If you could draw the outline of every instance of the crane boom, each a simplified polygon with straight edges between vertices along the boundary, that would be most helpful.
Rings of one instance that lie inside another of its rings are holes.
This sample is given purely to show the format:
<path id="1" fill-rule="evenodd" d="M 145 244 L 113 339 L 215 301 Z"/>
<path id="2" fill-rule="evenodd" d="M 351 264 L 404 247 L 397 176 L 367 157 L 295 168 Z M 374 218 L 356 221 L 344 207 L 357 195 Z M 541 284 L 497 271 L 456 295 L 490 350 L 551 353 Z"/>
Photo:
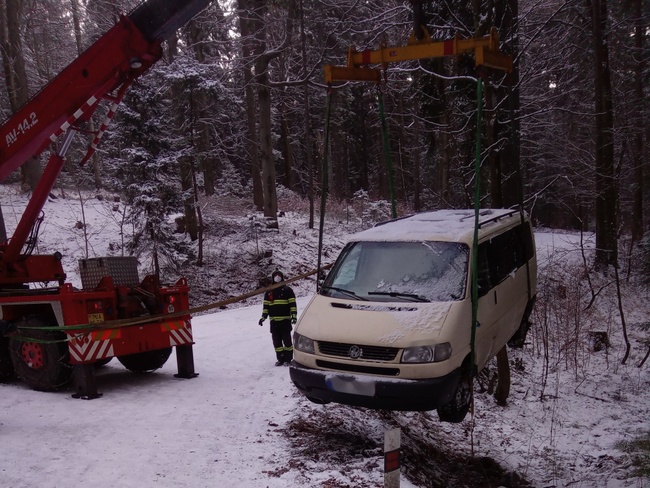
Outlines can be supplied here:
<path id="1" fill-rule="evenodd" d="M 176 30 L 208 5 L 212 0 L 149 0 L 144 2 L 129 15 L 121 18 L 118 23 L 64 69 L 0 127 L 0 181 L 4 180 L 8 175 L 30 158 L 39 154 L 75 121 L 88 119 L 101 99 L 125 83 L 129 83 L 144 73 L 160 58 L 162 53 L 160 43 L 170 37 Z"/>
<path id="2" fill-rule="evenodd" d="M 16 262 L 32 228 L 63 166 L 72 131 L 80 124 L 90 119 L 102 100 L 119 101 L 133 81 L 146 72 L 162 55 L 161 43 L 209 4 L 212 0 L 146 0 L 126 16 L 122 16 L 115 25 L 65 68 L 0 127 L 0 181 L 4 180 L 15 170 L 31 158 L 39 155 L 66 133 L 65 143 L 53 148 L 51 155 L 32 197 L 11 239 L 0 257 L 0 273 L 3 268 Z"/>

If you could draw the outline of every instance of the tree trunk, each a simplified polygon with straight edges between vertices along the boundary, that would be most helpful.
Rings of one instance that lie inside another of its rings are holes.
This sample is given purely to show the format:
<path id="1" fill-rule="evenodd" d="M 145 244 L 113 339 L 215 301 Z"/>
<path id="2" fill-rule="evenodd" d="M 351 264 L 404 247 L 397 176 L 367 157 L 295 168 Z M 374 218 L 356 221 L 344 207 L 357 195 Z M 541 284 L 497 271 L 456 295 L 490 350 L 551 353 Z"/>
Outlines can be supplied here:
<path id="1" fill-rule="evenodd" d="M 273 155 L 272 138 L 272 128 L 271 95 L 267 75 L 267 63 L 263 60 L 259 58 L 256 68 L 258 87 L 259 127 L 259 137 L 260 159 L 262 170 L 262 182 L 264 198 L 264 216 L 276 220 L 277 218 L 277 199 L 275 175 L 275 167 Z"/>
<path id="2" fill-rule="evenodd" d="M 73 25 L 75 37 L 75 41 L 78 55 L 82 54 L 83 50 L 81 23 L 81 16 L 79 10 L 79 0 L 70 0 L 73 21 Z M 91 157 L 93 172 L 95 188 L 99 190 L 103 187 L 101 176 L 99 154 L 95 150 Z M 88 129 L 91 133 L 95 133 L 95 121 L 91 118 L 88 122 Z M 68 168 L 75 172 L 76 167 Z"/>
<path id="3" fill-rule="evenodd" d="M 445 95 L 445 102 L 447 106 L 443 110 L 441 117 L 441 123 L 446 129 L 441 132 L 439 139 L 439 144 L 441 147 L 440 167 L 439 174 L 440 179 L 439 186 L 439 193 L 442 200 L 441 205 L 446 206 L 450 200 L 450 171 L 455 149 L 452 143 L 452 138 L 450 134 L 452 127 L 451 105 L 456 101 L 449 98 L 457 96 L 445 94 L 446 90 L 446 81 L 441 79 L 435 81 L 438 85 L 438 92 Z"/>
<path id="4" fill-rule="evenodd" d="M 494 150 L 490 150 L 488 155 L 490 179 L 490 195 L 493 208 L 503 208 L 502 175 L 500 153 Z M 486 128 L 485 147 L 492 148 L 496 141 L 496 129 L 497 119 L 495 111 L 495 102 L 494 104 L 495 91 L 494 87 L 485 82 L 485 112 Z"/>
<path id="5" fill-rule="evenodd" d="M 193 242 L 198 239 L 198 221 L 196 213 L 196 209 L 193 183 L 195 179 L 194 174 L 194 166 L 192 163 L 192 155 L 180 157 L 178 161 L 181 187 L 183 197 L 184 219 L 185 229 Z M 172 106 L 176 115 L 175 128 L 178 133 L 182 132 L 181 127 L 186 123 L 186 114 L 181 106 L 184 102 L 183 97 L 183 87 L 181 83 L 176 81 L 171 83 Z M 169 39 L 167 47 L 170 61 L 171 63 L 177 54 L 178 38 L 175 34 Z M 193 130 L 194 121 L 190 121 L 189 128 Z M 192 113 L 194 113 L 194 107 L 190 107 Z M 192 96 L 191 104 L 195 103 Z M 193 145 L 193 138 L 191 142 Z"/>
<path id="6" fill-rule="evenodd" d="M 634 104 L 635 108 L 633 146 L 634 182 L 632 228 L 632 242 L 639 242 L 644 236 L 643 216 L 644 172 L 644 160 L 643 156 L 645 147 L 644 138 L 644 120 L 642 108 L 644 104 L 643 76 L 645 71 L 644 44 L 645 35 L 642 14 L 642 6 L 643 0 L 634 0 L 634 14 L 636 19 L 635 32 L 635 57 L 637 61 L 634 67 Z"/>
<path id="7" fill-rule="evenodd" d="M 310 108 L 309 85 L 306 81 L 303 87 L 304 105 L 303 117 L 304 135 L 303 139 L 304 143 L 308 178 L 308 186 L 307 195 L 309 202 L 309 218 L 308 229 L 314 229 L 314 214 L 315 210 L 314 201 L 314 177 L 313 162 L 312 139 L 310 119 L 311 110 Z M 307 58 L 303 0 L 300 0 L 300 17 L 302 68 L 303 77 L 306 79 L 308 71 Z"/>
<path id="8" fill-rule="evenodd" d="M 614 170 L 613 121 L 613 108 L 611 78 L 607 40 L 607 33 L 608 17 L 606 0 L 590 0 L 595 70 L 594 76 L 595 100 L 595 154 L 596 208 L 596 249 L 595 264 L 602 269 L 617 262 L 616 210 L 617 204 Z"/>
<path id="9" fill-rule="evenodd" d="M 196 212 L 195 192 L 193 182 L 195 181 L 194 170 L 194 166 L 192 163 L 192 156 L 185 156 L 180 158 L 179 164 L 180 168 L 181 187 L 183 192 L 183 200 L 185 224 L 185 228 L 192 241 L 198 240 L 198 220 Z"/>
<path id="10" fill-rule="evenodd" d="M 2 0 L 4 5 L 0 4 L 4 7 L 3 11 L 4 15 L 0 16 L 0 41 L 2 45 L 2 53 L 4 72 L 9 100 L 11 109 L 14 113 L 19 110 L 21 106 L 29 100 L 29 92 L 28 81 L 22 48 L 22 43 L 20 35 L 22 14 L 22 0 Z M 34 190 L 41 174 L 38 156 L 29 159 L 20 167 L 23 190 Z"/>
<path id="11" fill-rule="evenodd" d="M 508 177 L 506 181 L 502 181 L 502 190 L 504 197 L 503 206 L 508 208 L 514 205 L 523 205 L 524 199 L 524 189 L 523 176 L 521 168 L 521 150 L 519 116 L 520 108 L 519 77 L 519 65 L 517 62 L 513 67 L 513 71 L 507 75 L 504 81 L 505 87 L 501 85 L 497 91 L 498 103 L 503 109 L 497 116 L 497 120 L 509 121 L 505 127 L 498 125 L 496 134 L 498 138 L 504 138 L 505 142 L 499 153 L 501 164 L 502 174 L 513 175 Z M 519 56 L 519 9 L 518 0 L 504 0 L 504 8 L 502 24 L 502 29 L 509 42 L 504 47 L 504 51 L 509 53 L 515 61 Z"/>
<path id="12" fill-rule="evenodd" d="M 250 0 L 238 0 L 238 7 L 241 34 L 242 40 L 243 74 L 245 86 L 245 94 L 247 125 L 247 151 L 251 164 L 251 175 L 253 194 L 253 203 L 258 210 L 262 210 L 264 206 L 264 197 L 260 169 L 259 143 L 257 135 L 257 113 L 255 99 L 254 77 L 252 70 L 254 56 L 262 55 L 260 49 L 254 41 L 254 35 L 260 23 L 259 14 Z"/>
<path id="13" fill-rule="evenodd" d="M 414 186 L 413 191 L 413 204 L 415 212 L 419 212 L 422 208 L 420 198 L 421 188 L 420 177 L 420 171 L 421 159 L 420 155 L 421 151 L 421 126 L 420 117 L 415 116 L 413 124 L 415 132 L 415 143 L 413 159 L 413 182 Z"/>
<path id="14" fill-rule="evenodd" d="M 193 91 L 193 96 L 195 103 L 195 120 L 197 136 L 195 140 L 197 157 L 199 161 L 199 169 L 203 174 L 204 190 L 206 195 L 213 195 L 215 192 L 215 175 L 218 161 L 212 159 L 207 156 L 210 150 L 210 129 L 208 121 L 211 117 L 207 110 L 207 95 L 205 90 L 200 87 Z M 206 35 L 204 31 L 194 19 L 189 25 L 192 44 L 197 61 L 203 65 L 205 62 L 204 43 Z"/>
<path id="15" fill-rule="evenodd" d="M 282 104 L 281 123 L 281 130 L 282 150 L 284 161 L 284 183 L 286 187 L 292 190 L 296 190 L 296 186 L 294 166 L 294 153 L 291 144 L 291 130 L 287 119 L 287 115 L 284 110 L 284 104 Z"/>
<path id="16" fill-rule="evenodd" d="M 204 262 L 203 260 L 204 242 L 204 224 L 200 205 L 199 204 L 198 187 L 196 179 L 196 171 L 192 167 L 193 187 L 193 193 L 194 201 L 196 208 L 196 212 L 198 220 L 198 244 L 197 259 L 196 266 L 203 266 Z"/>
<path id="17" fill-rule="evenodd" d="M 210 128 L 207 122 L 210 118 L 206 109 L 207 103 L 207 95 L 203 89 L 199 89 L 197 95 L 197 104 L 199 105 L 200 117 L 198 122 L 196 144 L 197 142 L 198 157 L 200 164 L 200 169 L 203 175 L 204 191 L 206 195 L 214 195 L 216 190 L 216 179 L 218 171 L 218 159 L 207 156 L 210 151 Z"/>

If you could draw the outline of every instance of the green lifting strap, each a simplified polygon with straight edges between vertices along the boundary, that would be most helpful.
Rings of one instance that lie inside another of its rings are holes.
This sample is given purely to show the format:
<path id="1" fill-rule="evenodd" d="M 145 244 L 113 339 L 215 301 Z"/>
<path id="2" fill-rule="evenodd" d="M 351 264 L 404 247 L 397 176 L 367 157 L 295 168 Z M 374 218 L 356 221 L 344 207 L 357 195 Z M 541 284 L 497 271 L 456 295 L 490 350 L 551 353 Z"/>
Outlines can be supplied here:
<path id="1" fill-rule="evenodd" d="M 474 204 L 475 222 L 472 249 L 471 272 L 472 277 L 471 288 L 472 312 L 471 339 L 470 343 L 472 367 L 472 377 L 476 366 L 475 347 L 475 340 L 477 323 L 478 307 L 478 238 L 480 203 L 480 177 L 481 155 L 481 144 L 482 102 L 482 79 L 479 75 L 477 82 L 477 119 L 476 142 L 475 165 L 475 191 Z"/>
<path id="2" fill-rule="evenodd" d="M 328 191 L 328 164 L 329 142 L 329 132 L 331 105 L 332 93 L 332 87 L 328 85 L 327 92 L 324 140 L 323 153 L 323 158 L 321 180 L 321 202 L 320 211 L 319 234 L 316 283 L 317 292 L 319 287 L 319 280 L 321 268 L 321 260 L 324 229 L 324 224 L 326 205 L 326 199 Z"/>
<path id="3" fill-rule="evenodd" d="M 391 199 L 392 218 L 397 218 L 395 198 L 394 194 L 393 173 L 389 142 L 387 125 L 385 116 L 383 100 L 383 94 L 380 86 L 378 92 L 379 110 L 381 118 L 382 128 L 382 137 L 389 178 L 389 188 Z"/>

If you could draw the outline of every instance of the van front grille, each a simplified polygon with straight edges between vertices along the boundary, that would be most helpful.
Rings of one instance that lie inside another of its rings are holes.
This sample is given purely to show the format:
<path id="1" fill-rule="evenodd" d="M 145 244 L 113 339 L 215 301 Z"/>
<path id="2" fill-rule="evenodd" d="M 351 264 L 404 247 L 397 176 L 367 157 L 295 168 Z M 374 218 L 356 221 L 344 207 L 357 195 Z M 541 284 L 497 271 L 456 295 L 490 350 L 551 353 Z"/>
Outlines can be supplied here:
<path id="1" fill-rule="evenodd" d="M 321 354 L 325 355 L 363 360 L 380 361 L 393 361 L 399 352 L 398 348 L 375 346 L 359 345 L 333 342 L 317 341 L 318 347 Z M 355 357 L 355 352 L 360 355 Z M 352 356 L 350 351 L 354 349 Z"/>
<path id="2" fill-rule="evenodd" d="M 384 367 L 376 368 L 378 367 L 365 366 L 361 364 L 347 364 L 337 363 L 329 361 L 317 360 L 315 364 L 319 367 L 329 369 L 327 370 L 342 371 L 356 373 L 370 374 L 386 376 L 399 376 L 400 372 L 399 368 L 390 368 Z"/>

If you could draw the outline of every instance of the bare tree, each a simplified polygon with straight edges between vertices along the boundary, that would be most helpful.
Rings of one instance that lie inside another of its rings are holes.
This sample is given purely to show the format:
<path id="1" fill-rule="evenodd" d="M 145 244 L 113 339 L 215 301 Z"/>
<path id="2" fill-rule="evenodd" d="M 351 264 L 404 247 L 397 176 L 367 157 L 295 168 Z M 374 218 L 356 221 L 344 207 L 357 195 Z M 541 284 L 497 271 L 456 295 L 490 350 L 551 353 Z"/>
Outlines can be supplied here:
<path id="1" fill-rule="evenodd" d="M 1 0 L 0 25 L 0 37 L 4 74 L 11 110 L 15 113 L 29 98 L 29 86 L 22 46 L 21 33 L 21 21 L 23 17 L 22 8 L 23 2 L 19 0 Z M 30 159 L 21 166 L 21 177 L 24 189 L 34 190 L 41 174 L 39 159 L 35 157 Z"/>
<path id="2" fill-rule="evenodd" d="M 259 26 L 259 13 L 255 10 L 251 0 L 238 0 L 239 25 L 241 36 L 241 47 L 242 67 L 245 90 L 244 96 L 246 108 L 247 128 L 246 146 L 251 166 L 251 175 L 253 190 L 253 201 L 256 207 L 261 210 L 264 205 L 264 198 L 260 170 L 259 143 L 257 135 L 257 113 L 255 101 L 255 94 L 253 80 L 253 61 L 260 53 L 261 47 L 254 40 L 254 34 Z"/>
<path id="3" fill-rule="evenodd" d="M 633 9 L 635 22 L 634 31 L 634 68 L 634 104 L 635 110 L 633 136 L 634 192 L 633 199 L 632 232 L 632 242 L 638 242 L 643 238 L 644 232 L 643 218 L 644 174 L 644 154 L 645 150 L 644 127 L 644 84 L 643 80 L 647 63 L 644 54 L 644 46 L 647 29 L 648 13 L 646 9 L 645 24 L 642 12 L 643 0 L 633 0 Z"/>
<path id="4" fill-rule="evenodd" d="M 596 265 L 602 268 L 612 264 L 616 266 L 618 254 L 616 220 L 617 199 L 614 169 L 613 116 L 613 105 L 608 42 L 607 37 L 608 21 L 607 0 L 590 0 L 593 42 L 595 71 L 594 76 L 595 108 L 595 148 L 596 214 Z"/>
<path id="5" fill-rule="evenodd" d="M 203 174 L 203 179 L 206 196 L 215 194 L 215 181 L 217 170 L 217 161 L 209 157 L 210 133 L 209 116 L 207 112 L 208 102 L 208 95 L 204 89 L 200 86 L 192 90 L 193 117 L 196 122 L 196 137 L 194 141 L 198 155 L 199 162 L 199 166 Z M 195 19 L 190 22 L 189 27 L 189 34 L 193 50 L 197 61 L 201 64 L 206 63 L 205 43 L 206 39 L 206 33 L 201 24 Z"/>
<path id="6" fill-rule="evenodd" d="M 194 165 L 192 159 L 192 155 L 181 151 L 179 154 L 178 160 L 184 212 L 184 219 L 185 229 L 193 242 L 198 239 L 198 222 L 196 208 L 194 185 Z M 186 101 L 182 95 L 186 88 L 183 77 L 172 82 L 171 89 L 171 101 L 174 108 L 173 112 L 176 116 L 175 120 L 176 130 L 179 135 L 191 132 L 191 128 L 192 122 L 186 116 L 186 111 L 184 108 Z M 171 63 L 178 54 L 178 37 L 175 35 L 169 39 L 167 47 L 168 55 Z"/>

